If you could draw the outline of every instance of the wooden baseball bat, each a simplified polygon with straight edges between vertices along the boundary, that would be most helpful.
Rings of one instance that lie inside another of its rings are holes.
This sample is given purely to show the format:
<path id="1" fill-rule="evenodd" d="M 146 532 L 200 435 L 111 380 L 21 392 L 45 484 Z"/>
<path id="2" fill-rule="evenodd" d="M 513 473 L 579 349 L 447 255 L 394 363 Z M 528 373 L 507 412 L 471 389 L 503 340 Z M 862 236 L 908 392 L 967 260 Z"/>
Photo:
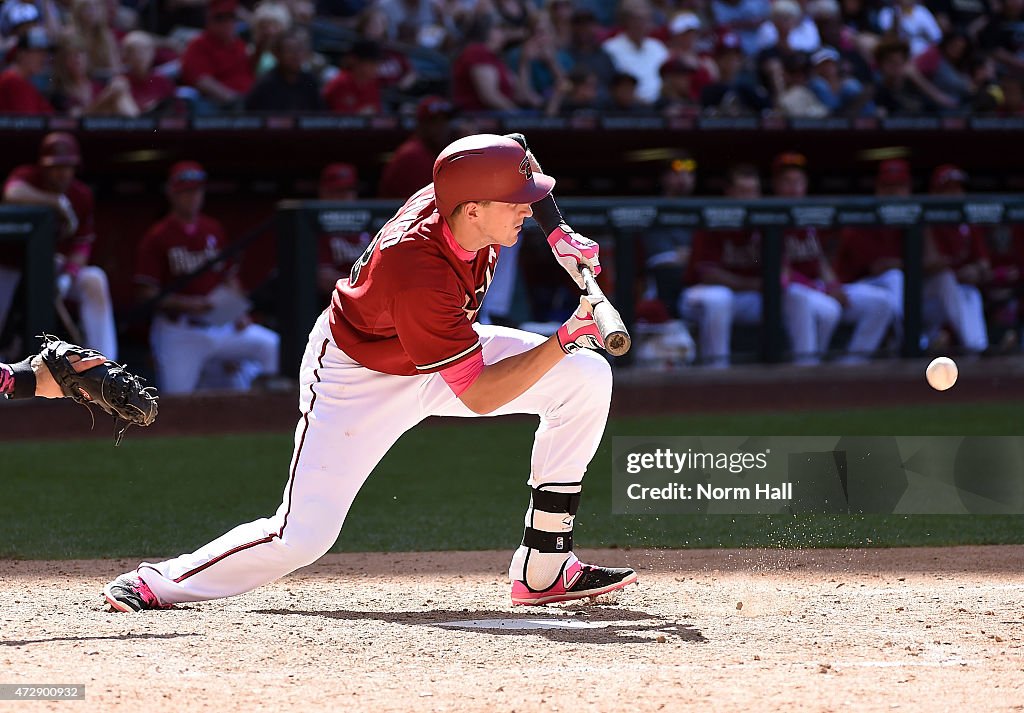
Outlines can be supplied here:
<path id="1" fill-rule="evenodd" d="M 631 338 L 619 313 L 606 297 L 597 282 L 592 270 L 587 265 L 580 265 L 579 269 L 584 280 L 587 296 L 593 300 L 593 316 L 607 352 L 614 356 L 621 356 L 628 352 L 631 346 Z"/>

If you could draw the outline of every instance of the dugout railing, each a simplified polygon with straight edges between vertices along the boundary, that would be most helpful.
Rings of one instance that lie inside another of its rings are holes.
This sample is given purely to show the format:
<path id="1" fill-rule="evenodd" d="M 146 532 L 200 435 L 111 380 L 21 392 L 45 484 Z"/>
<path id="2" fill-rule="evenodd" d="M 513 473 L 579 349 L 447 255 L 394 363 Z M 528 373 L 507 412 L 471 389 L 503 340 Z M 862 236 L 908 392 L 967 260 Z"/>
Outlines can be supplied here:
<path id="1" fill-rule="evenodd" d="M 44 332 L 53 332 L 56 321 L 54 260 L 56 219 L 54 213 L 48 208 L 11 205 L 0 205 L 0 254 L 7 256 L 21 255 L 21 261 L 11 260 L 0 263 L 0 268 L 16 270 L 20 261 L 19 288 L 24 296 L 24 316 L 19 332 L 23 345 L 31 346 L 37 343 L 37 335 Z M 6 332 L 4 321 L 15 312 L 12 308 L 7 315 L 0 314 L 0 332 Z M 17 293 L 10 295 L 13 308 Z M 13 280 L 4 280 L 5 283 L 13 285 Z"/>
<path id="2" fill-rule="evenodd" d="M 797 201 L 773 198 L 750 201 L 719 199 L 607 198 L 559 198 L 559 204 L 570 226 L 612 248 L 614 275 L 613 299 L 627 324 L 633 326 L 635 316 L 634 287 L 637 271 L 635 243 L 648 230 L 673 230 L 758 228 L 762 234 L 762 258 L 764 273 L 764 314 L 759 341 L 762 361 L 780 362 L 787 353 L 781 315 L 782 293 L 778 276 L 782 266 L 783 233 L 788 228 L 811 227 L 828 230 L 850 227 L 886 226 L 904 228 L 905 303 L 902 352 L 904 356 L 920 355 L 924 226 L 936 224 L 968 224 L 993 225 L 1024 222 L 1024 197 L 1012 195 L 968 195 L 960 197 L 915 196 L 907 198 L 882 198 L 855 196 L 815 197 Z M 319 236 L 326 233 L 376 231 L 391 217 L 400 204 L 393 201 L 363 201 L 344 203 L 309 201 L 285 201 L 278 205 L 277 223 L 280 279 L 279 312 L 282 342 L 281 373 L 290 374 L 296 370 L 305 347 L 309 326 L 323 308 L 316 291 L 316 270 Z"/>

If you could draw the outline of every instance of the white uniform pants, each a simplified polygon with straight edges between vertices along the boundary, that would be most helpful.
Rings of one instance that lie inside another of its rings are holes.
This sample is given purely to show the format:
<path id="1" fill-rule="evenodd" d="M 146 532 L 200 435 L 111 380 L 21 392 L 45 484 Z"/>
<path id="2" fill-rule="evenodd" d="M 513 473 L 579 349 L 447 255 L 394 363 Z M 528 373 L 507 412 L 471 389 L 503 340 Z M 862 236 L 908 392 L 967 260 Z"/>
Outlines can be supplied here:
<path id="1" fill-rule="evenodd" d="M 974 285 L 959 284 L 952 270 L 946 269 L 926 279 L 924 286 L 923 315 L 926 332 L 932 338 L 944 322 L 948 322 L 951 326 L 963 347 L 970 352 L 983 352 L 988 346 L 988 338 L 981 293 Z"/>
<path id="2" fill-rule="evenodd" d="M 67 296 L 80 304 L 79 319 L 84 345 L 102 352 L 107 358 L 116 361 L 118 357 L 117 334 L 107 276 L 101 268 L 89 265 L 81 268 L 71 285 Z M 5 322 L 21 275 L 20 270 L 0 266 L 0 330 Z"/>
<path id="3" fill-rule="evenodd" d="M 320 558 L 336 541 L 353 500 L 376 465 L 403 433 L 430 415 L 470 417 L 477 416 L 458 400 L 439 374 L 416 376 L 390 376 L 361 367 L 333 344 L 325 312 L 314 325 L 300 370 L 300 419 L 295 431 L 295 446 L 282 503 L 274 516 L 243 524 L 192 553 L 159 564 L 143 563 L 137 572 L 163 603 L 197 601 L 237 595 L 265 584 Z M 529 413 L 540 416 L 531 459 L 529 486 L 580 481 L 597 448 L 606 424 L 611 392 L 611 371 L 606 361 L 596 353 L 581 352 L 565 358 L 525 393 L 491 414 Z M 518 330 L 478 324 L 485 364 L 528 350 L 544 338 Z M 521 579 L 523 563 L 514 561 L 509 578 Z"/>
<path id="4" fill-rule="evenodd" d="M 855 324 L 847 350 L 849 360 L 863 360 L 871 356 L 879 347 L 895 317 L 892 294 L 888 289 L 865 282 L 844 285 L 844 290 L 848 299 L 848 304 L 843 310 L 842 321 Z M 902 290 L 899 297 L 902 301 Z"/>
<path id="5" fill-rule="evenodd" d="M 155 316 L 151 331 L 151 342 L 157 370 L 157 385 L 162 393 L 171 394 L 192 393 L 198 386 L 204 369 L 210 361 L 251 362 L 258 368 L 244 369 L 239 373 L 247 375 L 247 383 L 235 384 L 236 388 L 245 389 L 258 374 L 273 374 L 277 371 L 280 339 L 276 332 L 252 323 L 239 331 L 233 324 L 213 326 L 196 326 L 183 320 L 172 320 L 162 316 Z"/>
<path id="6" fill-rule="evenodd" d="M 761 322 L 763 309 L 761 292 L 755 291 L 736 291 L 720 285 L 696 285 L 685 290 L 680 299 L 680 311 L 685 318 L 695 320 L 698 325 L 700 350 L 703 362 L 713 366 L 728 366 L 731 350 L 731 332 L 733 322 L 744 324 L 756 324 Z M 840 317 L 841 309 L 836 300 L 801 284 L 791 284 L 783 292 L 782 315 L 797 363 L 815 364 L 826 349 Z"/>

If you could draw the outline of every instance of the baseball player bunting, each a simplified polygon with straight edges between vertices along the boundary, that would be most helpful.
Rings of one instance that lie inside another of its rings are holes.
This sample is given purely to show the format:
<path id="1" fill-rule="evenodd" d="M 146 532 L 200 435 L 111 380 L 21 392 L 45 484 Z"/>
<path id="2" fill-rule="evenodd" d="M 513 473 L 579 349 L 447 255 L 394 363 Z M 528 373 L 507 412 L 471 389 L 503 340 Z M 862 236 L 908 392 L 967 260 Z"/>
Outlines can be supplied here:
<path id="1" fill-rule="evenodd" d="M 193 552 L 160 563 L 145 563 L 107 585 L 103 595 L 113 610 L 135 611 L 240 594 L 319 559 L 335 543 L 354 498 L 379 461 L 403 433 L 431 415 L 467 417 L 524 413 L 539 417 L 527 482 L 531 490 L 522 541 L 509 566 L 513 604 L 537 604 L 578 599 L 618 589 L 637 581 L 634 570 L 582 565 L 573 553 L 573 530 L 584 474 L 601 440 L 607 419 L 613 377 L 605 359 L 591 350 L 599 347 L 586 303 L 569 319 L 561 338 L 472 323 L 503 248 L 514 245 L 534 203 L 549 195 L 555 180 L 538 171 L 520 171 L 527 152 L 510 138 L 485 134 L 463 138 L 446 147 L 434 164 L 433 182 L 413 196 L 382 229 L 346 279 L 338 281 L 330 305 L 314 324 L 300 369 L 300 419 L 295 431 L 295 447 L 281 505 L 274 516 L 244 524 Z M 574 246 L 596 265 L 596 246 L 590 252 L 585 240 L 564 231 L 567 239 L 554 241 Z"/>

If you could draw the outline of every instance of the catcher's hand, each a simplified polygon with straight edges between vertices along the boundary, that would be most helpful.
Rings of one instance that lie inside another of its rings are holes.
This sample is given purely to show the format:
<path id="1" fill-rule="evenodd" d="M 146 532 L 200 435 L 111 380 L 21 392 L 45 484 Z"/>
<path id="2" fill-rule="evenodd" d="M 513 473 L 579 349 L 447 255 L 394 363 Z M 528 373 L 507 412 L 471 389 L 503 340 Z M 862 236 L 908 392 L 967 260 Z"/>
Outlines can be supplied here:
<path id="1" fill-rule="evenodd" d="M 144 380 L 126 370 L 123 366 L 104 358 L 99 352 L 62 341 L 51 335 L 42 335 L 44 349 L 38 355 L 65 396 L 85 405 L 96 403 L 105 411 L 115 417 L 115 445 L 119 444 L 129 425 L 148 426 L 156 420 L 158 408 L 156 388 L 143 386 Z M 77 373 L 68 356 L 78 356 L 81 360 L 104 359 L 102 363 Z"/>

